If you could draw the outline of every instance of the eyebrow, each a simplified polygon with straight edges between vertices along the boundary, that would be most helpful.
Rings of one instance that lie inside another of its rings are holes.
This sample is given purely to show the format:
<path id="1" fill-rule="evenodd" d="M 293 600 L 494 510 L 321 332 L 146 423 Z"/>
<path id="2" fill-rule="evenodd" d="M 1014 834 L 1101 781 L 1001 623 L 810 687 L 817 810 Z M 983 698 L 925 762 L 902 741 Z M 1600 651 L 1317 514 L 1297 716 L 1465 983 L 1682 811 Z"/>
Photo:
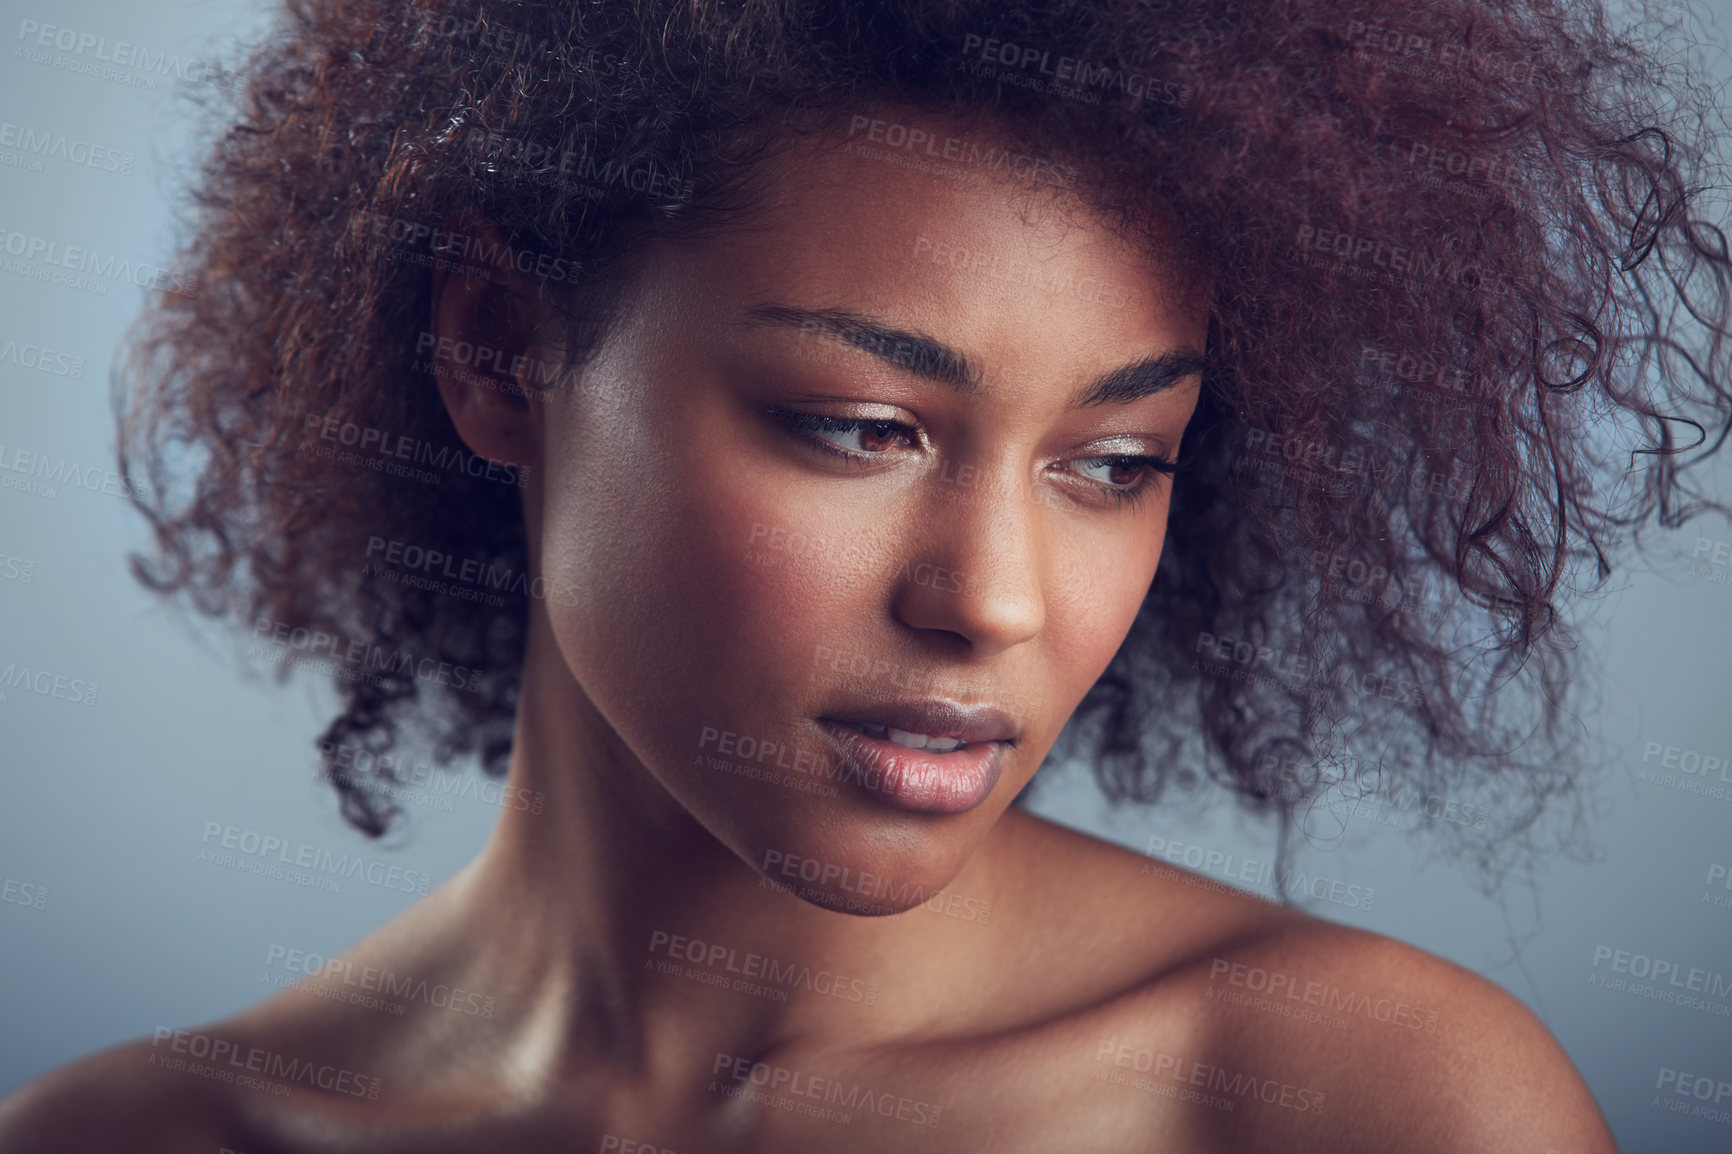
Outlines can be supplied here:
<path id="1" fill-rule="evenodd" d="M 840 309 L 811 310 L 786 306 L 762 306 L 747 311 L 747 322 L 797 328 L 804 333 L 822 335 L 854 347 L 891 366 L 947 386 L 963 395 L 981 392 L 980 374 L 964 354 L 925 334 L 896 328 L 852 311 Z M 1206 362 L 1200 353 L 1187 346 L 1111 370 L 1083 387 L 1069 400 L 1069 409 L 1131 402 L 1169 390 L 1187 378 L 1203 374 Z"/>
<path id="2" fill-rule="evenodd" d="M 862 315 L 839 309 L 810 310 L 781 306 L 752 308 L 747 315 L 747 321 L 800 328 L 803 333 L 823 335 L 861 349 L 879 360 L 917 376 L 950 386 L 955 391 L 966 394 L 978 392 L 980 388 L 979 374 L 963 355 L 929 336 L 892 327 Z"/>
<path id="3" fill-rule="evenodd" d="M 1207 365 L 1202 355 L 1187 345 L 1152 358 L 1148 358 L 1110 371 L 1097 378 L 1073 397 L 1068 407 L 1079 408 L 1111 404 L 1125 404 L 1169 390 L 1188 378 L 1203 376 Z"/>

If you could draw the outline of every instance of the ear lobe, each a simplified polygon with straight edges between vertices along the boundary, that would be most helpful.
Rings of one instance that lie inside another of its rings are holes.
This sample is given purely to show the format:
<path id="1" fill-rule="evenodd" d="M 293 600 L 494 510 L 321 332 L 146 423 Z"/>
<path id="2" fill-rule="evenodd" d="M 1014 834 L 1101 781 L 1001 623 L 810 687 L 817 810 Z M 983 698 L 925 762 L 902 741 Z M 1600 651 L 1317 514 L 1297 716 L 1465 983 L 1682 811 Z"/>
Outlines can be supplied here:
<path id="1" fill-rule="evenodd" d="M 534 465 L 539 452 L 539 407 L 532 405 L 518 378 L 535 335 L 537 316 L 533 295 L 509 267 L 484 268 L 442 259 L 435 264 L 431 309 L 431 341 L 424 341 L 423 361 L 434 378 L 447 411 L 461 439 L 475 454 L 503 464 Z M 509 253 L 510 249 L 488 232 L 481 250 Z"/>

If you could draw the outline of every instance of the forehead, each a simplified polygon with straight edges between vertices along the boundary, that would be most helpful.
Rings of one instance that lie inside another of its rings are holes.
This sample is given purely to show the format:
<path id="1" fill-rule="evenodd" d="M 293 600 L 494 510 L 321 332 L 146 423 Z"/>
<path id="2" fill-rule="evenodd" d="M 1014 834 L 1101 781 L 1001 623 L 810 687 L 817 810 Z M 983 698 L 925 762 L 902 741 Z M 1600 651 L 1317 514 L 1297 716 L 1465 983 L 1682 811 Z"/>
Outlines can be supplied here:
<path id="1" fill-rule="evenodd" d="M 977 127 L 929 114 L 885 115 L 847 119 L 829 132 L 797 138 L 763 163 L 752 213 L 702 246 L 736 304 L 843 307 L 917 325 L 940 336 L 947 329 L 979 349 L 1043 337 L 1074 350 L 1091 347 L 1142 352 L 1186 343 L 1201 348 L 1207 301 L 1116 218 L 1091 208 L 1067 159 L 1033 154 Z"/>

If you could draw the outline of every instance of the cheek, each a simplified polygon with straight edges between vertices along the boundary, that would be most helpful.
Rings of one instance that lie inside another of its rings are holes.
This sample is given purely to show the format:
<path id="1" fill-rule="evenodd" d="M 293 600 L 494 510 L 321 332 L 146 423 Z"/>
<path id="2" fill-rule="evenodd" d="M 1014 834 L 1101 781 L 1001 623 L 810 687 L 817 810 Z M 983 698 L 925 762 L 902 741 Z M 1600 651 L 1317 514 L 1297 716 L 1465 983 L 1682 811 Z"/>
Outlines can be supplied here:
<path id="1" fill-rule="evenodd" d="M 1046 627 L 1052 640 L 1048 648 L 1064 680 L 1064 688 L 1077 702 L 1106 668 L 1127 635 L 1145 599 L 1163 550 L 1165 509 L 1145 534 L 1103 533 L 1057 551 L 1061 563 L 1053 574 Z"/>
<path id="2" fill-rule="evenodd" d="M 847 517 L 814 503 L 810 489 L 775 480 L 701 436 L 693 442 L 677 425 L 661 424 L 662 437 L 617 428 L 611 438 L 584 438 L 592 450 L 551 463 L 543 536 L 543 567 L 576 592 L 570 604 L 547 604 L 554 633 L 570 670 L 600 710 L 651 769 L 690 764 L 698 737 L 707 727 L 769 737 L 813 697 L 820 659 L 846 646 L 850 624 L 871 619 L 865 608 L 879 581 L 867 549 L 845 539 Z"/>
<path id="3" fill-rule="evenodd" d="M 541 565 L 550 583 L 570 593 L 546 604 L 553 635 L 568 669 L 600 712 L 647 765 L 656 765 L 691 744 L 700 723 L 694 702 L 724 608 L 691 593 L 692 574 L 706 548 L 694 535 L 680 477 L 685 465 L 639 413 L 614 413 L 602 418 L 590 413 L 550 430 L 549 444 L 563 447 L 547 455 L 546 494 L 541 521 Z"/>
<path id="4" fill-rule="evenodd" d="M 716 474 L 693 488 L 686 507 L 691 553 L 682 561 L 680 583 L 691 602 L 713 617 L 718 683 L 713 687 L 718 706 L 746 716 L 811 697 L 810 684 L 823 678 L 829 654 L 866 641 L 852 639 L 856 631 L 878 621 L 872 609 L 881 601 L 884 566 L 859 530 L 859 509 L 832 509 L 817 500 L 809 488 L 768 479 L 755 469 L 739 468 Z M 767 724 L 785 723 L 786 717 L 770 716 Z"/>

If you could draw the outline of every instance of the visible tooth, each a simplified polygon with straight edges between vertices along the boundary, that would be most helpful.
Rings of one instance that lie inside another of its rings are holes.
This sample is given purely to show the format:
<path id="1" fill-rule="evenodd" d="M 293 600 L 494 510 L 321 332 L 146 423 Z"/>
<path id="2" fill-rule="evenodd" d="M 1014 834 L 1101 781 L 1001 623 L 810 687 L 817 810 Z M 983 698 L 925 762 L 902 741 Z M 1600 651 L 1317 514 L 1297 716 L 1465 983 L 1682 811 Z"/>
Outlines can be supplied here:
<path id="1" fill-rule="evenodd" d="M 888 727 L 887 734 L 889 740 L 896 743 L 910 748 L 921 749 L 926 747 L 928 739 L 923 735 L 900 730 L 894 727 Z"/>
<path id="2" fill-rule="evenodd" d="M 959 739 L 935 737 L 871 723 L 857 722 L 850 725 L 869 736 L 890 740 L 907 748 L 926 749 L 935 752 L 951 752 L 967 743 Z"/>

